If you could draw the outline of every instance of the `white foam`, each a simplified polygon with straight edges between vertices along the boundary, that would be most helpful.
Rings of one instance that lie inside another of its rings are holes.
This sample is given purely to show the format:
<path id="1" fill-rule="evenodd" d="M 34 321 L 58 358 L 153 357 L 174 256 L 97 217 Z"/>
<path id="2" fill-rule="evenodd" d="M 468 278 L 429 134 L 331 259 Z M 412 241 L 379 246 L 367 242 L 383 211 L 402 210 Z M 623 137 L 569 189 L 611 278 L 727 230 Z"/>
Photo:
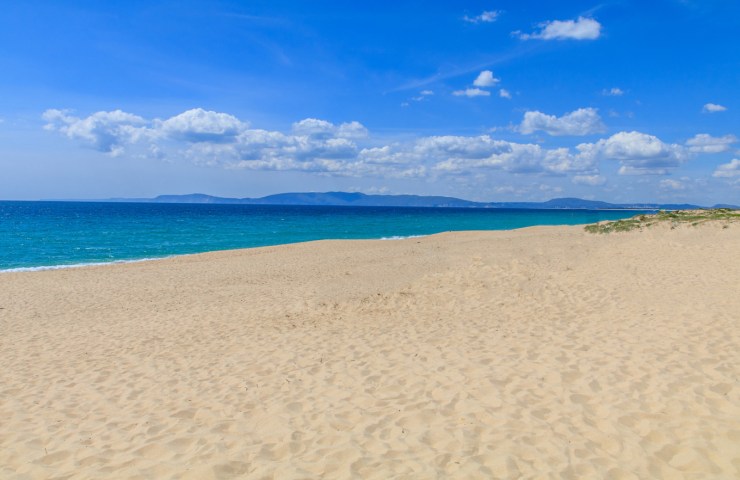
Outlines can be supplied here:
<path id="1" fill-rule="evenodd" d="M 9 269 L 1 269 L 0 273 L 25 272 L 51 270 L 56 270 L 74 268 L 78 268 L 109 265 L 116 264 L 136 263 L 173 257 L 174 255 L 162 257 L 153 257 L 129 260 L 115 260 L 107 262 L 94 262 L 74 264 L 26 267 L 11 268 Z"/>
<path id="2" fill-rule="evenodd" d="M 415 238 L 421 238 L 429 236 L 430 235 L 411 235 L 407 236 L 397 236 L 385 237 L 381 237 L 380 240 L 399 240 Z"/>

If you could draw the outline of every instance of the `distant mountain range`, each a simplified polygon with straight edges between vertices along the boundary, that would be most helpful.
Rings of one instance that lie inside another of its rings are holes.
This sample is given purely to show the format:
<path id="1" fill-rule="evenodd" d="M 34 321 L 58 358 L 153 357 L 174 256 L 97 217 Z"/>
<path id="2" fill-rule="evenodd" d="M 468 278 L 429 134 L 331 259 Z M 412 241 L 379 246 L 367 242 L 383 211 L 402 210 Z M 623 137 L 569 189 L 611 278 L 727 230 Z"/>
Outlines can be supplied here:
<path id="1" fill-rule="evenodd" d="M 232 198 L 212 196 L 207 194 L 161 195 L 154 198 L 115 198 L 96 201 L 111 202 L 159 203 L 273 205 L 351 206 L 420 207 L 479 208 L 557 209 L 584 209 L 601 210 L 605 209 L 666 210 L 708 208 L 690 204 L 665 204 L 643 203 L 618 204 L 574 198 L 558 198 L 543 202 L 475 202 L 452 197 L 407 195 L 369 195 L 361 193 L 337 192 L 304 192 L 302 193 L 285 193 L 256 198 Z M 740 208 L 733 205 L 715 205 L 710 208 Z"/>

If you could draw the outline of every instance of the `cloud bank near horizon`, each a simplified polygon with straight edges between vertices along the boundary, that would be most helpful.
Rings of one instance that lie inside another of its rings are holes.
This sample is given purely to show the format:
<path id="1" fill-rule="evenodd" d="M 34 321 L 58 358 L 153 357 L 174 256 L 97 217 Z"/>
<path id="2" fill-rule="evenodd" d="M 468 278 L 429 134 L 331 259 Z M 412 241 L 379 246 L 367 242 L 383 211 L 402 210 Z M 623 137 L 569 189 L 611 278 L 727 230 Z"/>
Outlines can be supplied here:
<path id="1" fill-rule="evenodd" d="M 707 134 L 697 134 L 683 144 L 668 144 L 655 136 L 635 131 L 620 131 L 608 137 L 567 147 L 549 148 L 536 143 L 520 143 L 494 138 L 489 135 L 468 136 L 452 135 L 422 136 L 405 142 L 388 142 L 372 135 L 366 127 L 357 121 L 336 124 L 325 120 L 309 118 L 295 122 L 289 132 L 253 128 L 250 123 L 230 114 L 195 108 L 165 119 L 148 119 L 122 110 L 102 111 L 81 118 L 66 110 L 48 109 L 43 115 L 46 130 L 59 133 L 84 146 L 113 157 L 140 156 L 155 159 L 186 158 L 197 164 L 232 169 L 275 171 L 295 171 L 342 177 L 419 178 L 484 174 L 493 170 L 520 175 L 567 176 L 576 185 L 603 186 L 608 180 L 601 170 L 605 163 L 616 162 L 619 175 L 668 175 L 697 155 L 724 152 L 739 140 L 734 136 L 713 137 Z M 558 117 L 537 112 L 526 112 L 519 130 L 526 135 L 540 130 L 554 136 L 579 136 L 605 132 L 606 128 L 595 109 L 583 108 Z M 714 177 L 730 177 L 725 172 L 735 170 L 733 165 Z"/>

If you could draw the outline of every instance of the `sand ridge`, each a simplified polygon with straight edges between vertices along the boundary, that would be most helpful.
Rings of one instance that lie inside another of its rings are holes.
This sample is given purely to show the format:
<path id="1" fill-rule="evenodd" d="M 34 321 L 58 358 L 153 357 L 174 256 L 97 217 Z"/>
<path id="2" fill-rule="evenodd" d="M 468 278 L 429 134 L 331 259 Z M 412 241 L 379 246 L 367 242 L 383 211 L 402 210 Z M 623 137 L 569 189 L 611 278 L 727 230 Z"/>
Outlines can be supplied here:
<path id="1" fill-rule="evenodd" d="M 65 270 L 0 274 L 0 419 L 0 478 L 645 478 L 737 478 L 740 474 L 740 228 L 705 225 L 596 236 L 579 227 L 538 227 L 506 232 L 460 232 L 396 241 L 331 241 L 196 255 L 142 263 Z"/>

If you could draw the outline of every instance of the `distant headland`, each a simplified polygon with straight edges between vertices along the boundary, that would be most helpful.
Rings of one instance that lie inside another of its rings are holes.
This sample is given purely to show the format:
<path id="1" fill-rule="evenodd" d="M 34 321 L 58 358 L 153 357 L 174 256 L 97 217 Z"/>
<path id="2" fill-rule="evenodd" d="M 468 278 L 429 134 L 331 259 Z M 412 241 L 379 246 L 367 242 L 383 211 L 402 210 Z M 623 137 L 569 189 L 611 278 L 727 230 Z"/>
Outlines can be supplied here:
<path id="1" fill-rule="evenodd" d="M 280 205 L 337 206 L 393 207 L 473 208 L 491 208 L 498 209 L 505 208 L 528 209 L 585 209 L 594 210 L 617 209 L 652 210 L 675 210 L 709 208 L 728 208 L 739 209 L 738 205 L 719 204 L 708 207 L 691 204 L 629 203 L 621 204 L 575 198 L 557 198 L 542 202 L 476 202 L 453 197 L 409 195 L 371 195 L 355 192 L 299 192 L 277 194 L 256 198 L 232 198 L 215 196 L 199 193 L 179 195 L 162 195 L 152 198 L 115 198 L 84 201 L 147 203 L 206 204 Z"/>

